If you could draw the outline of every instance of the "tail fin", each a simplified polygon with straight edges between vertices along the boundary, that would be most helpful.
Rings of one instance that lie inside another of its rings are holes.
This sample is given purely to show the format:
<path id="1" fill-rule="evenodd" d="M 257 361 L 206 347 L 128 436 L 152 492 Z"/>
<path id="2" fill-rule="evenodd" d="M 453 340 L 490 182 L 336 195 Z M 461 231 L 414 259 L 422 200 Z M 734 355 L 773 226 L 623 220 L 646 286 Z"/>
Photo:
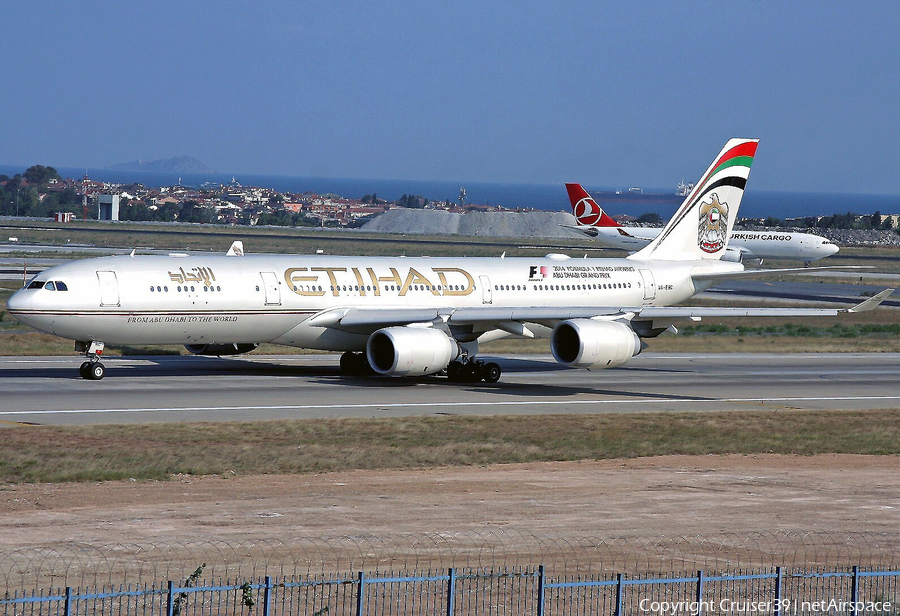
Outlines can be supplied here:
<path id="1" fill-rule="evenodd" d="M 725 146 L 656 239 L 640 251 L 631 256 L 635 259 L 691 260 L 702 259 L 720 259 L 725 253 L 732 228 L 734 224 L 755 153 L 759 139 L 730 139 Z"/>
<path id="2" fill-rule="evenodd" d="M 619 227 L 620 225 L 605 213 L 595 201 L 580 184 L 574 183 L 565 183 L 574 215 L 577 221 L 580 226 L 605 227 Z"/>

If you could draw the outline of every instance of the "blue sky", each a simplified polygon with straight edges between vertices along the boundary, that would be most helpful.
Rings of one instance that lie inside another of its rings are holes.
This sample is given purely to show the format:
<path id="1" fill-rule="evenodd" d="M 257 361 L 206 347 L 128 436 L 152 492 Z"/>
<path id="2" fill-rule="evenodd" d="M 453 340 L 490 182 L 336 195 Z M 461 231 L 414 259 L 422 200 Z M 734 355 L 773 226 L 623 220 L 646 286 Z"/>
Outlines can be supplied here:
<path id="1" fill-rule="evenodd" d="M 6 75 L 0 91 L 0 164 L 100 167 L 133 160 L 192 155 L 224 173 L 519 183 L 579 182 L 596 186 L 633 185 L 664 187 L 699 176 L 729 136 L 762 138 L 750 183 L 759 190 L 900 193 L 900 54 L 897 50 L 900 9 L 895 1 L 835 2 L 533 2 L 529 1 L 379 2 L 225 1 L 81 2 L 35 0 L 5 4 L 0 49 Z"/>

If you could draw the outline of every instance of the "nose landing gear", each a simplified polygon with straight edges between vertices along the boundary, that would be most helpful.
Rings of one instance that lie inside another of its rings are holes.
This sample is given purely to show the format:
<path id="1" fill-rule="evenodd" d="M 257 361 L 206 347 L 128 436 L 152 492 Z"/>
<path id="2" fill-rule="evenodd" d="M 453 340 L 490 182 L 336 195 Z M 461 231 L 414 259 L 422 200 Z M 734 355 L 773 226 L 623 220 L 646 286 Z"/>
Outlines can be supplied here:
<path id="1" fill-rule="evenodd" d="M 86 353 L 87 360 L 81 364 L 79 371 L 81 378 L 88 380 L 100 380 L 104 378 L 105 374 L 105 367 L 99 360 L 105 347 L 104 343 L 99 341 L 83 342 L 75 341 L 75 351 Z"/>

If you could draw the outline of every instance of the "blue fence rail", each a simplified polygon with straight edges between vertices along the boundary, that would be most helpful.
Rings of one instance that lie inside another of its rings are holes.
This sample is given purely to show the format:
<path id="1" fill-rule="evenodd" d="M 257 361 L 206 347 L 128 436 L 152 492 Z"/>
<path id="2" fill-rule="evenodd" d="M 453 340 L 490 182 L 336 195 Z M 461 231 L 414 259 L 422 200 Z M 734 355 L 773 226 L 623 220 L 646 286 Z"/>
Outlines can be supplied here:
<path id="1" fill-rule="evenodd" d="M 442 572 L 343 575 L 300 578 L 269 578 L 197 584 L 193 581 L 98 589 L 73 589 L 6 595 L 0 601 L 0 613 L 7 615 L 147 614 L 173 616 L 200 614 L 280 615 L 285 614 L 370 616 L 420 614 L 456 616 L 474 614 L 556 615 L 661 616 L 794 616 L 799 615 L 892 616 L 900 614 L 900 571 L 853 568 L 832 570 L 788 570 L 738 571 L 708 575 L 701 570 L 692 575 L 650 576 L 572 576 L 552 578 L 540 567 L 485 569 L 450 569 Z"/>

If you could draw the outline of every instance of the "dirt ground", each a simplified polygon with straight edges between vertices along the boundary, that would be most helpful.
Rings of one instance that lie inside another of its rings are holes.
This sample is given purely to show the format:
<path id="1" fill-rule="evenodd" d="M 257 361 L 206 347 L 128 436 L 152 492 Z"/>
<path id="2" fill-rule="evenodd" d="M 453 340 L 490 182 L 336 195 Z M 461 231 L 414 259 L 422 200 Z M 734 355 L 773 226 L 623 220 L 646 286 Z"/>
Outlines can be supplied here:
<path id="1" fill-rule="evenodd" d="M 167 482 L 113 482 L 94 484 L 0 485 L 0 576 L 23 575 L 76 575 L 83 570 L 142 568 L 142 576 L 175 575 L 206 561 L 219 572 L 260 574 L 261 562 L 284 573 L 323 569 L 403 568 L 549 563 L 568 570 L 598 567 L 620 570 L 645 567 L 667 570 L 727 564 L 764 565 L 800 561 L 839 564 L 896 559 L 900 546 L 900 457 L 826 456 L 728 456 L 674 456 L 640 459 L 288 476 L 220 477 L 180 477 Z"/>

